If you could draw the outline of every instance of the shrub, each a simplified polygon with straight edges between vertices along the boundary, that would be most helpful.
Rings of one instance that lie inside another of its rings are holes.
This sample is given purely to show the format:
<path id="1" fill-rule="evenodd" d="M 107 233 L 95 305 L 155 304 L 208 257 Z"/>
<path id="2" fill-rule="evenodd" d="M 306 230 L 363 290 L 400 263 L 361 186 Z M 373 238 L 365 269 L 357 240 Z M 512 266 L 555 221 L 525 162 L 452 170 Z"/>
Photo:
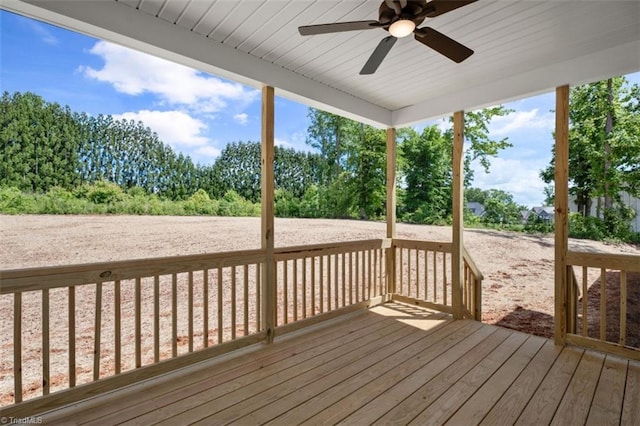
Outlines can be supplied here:
<path id="1" fill-rule="evenodd" d="M 202 189 L 198 189 L 184 204 L 184 209 L 187 214 L 204 215 L 213 215 L 217 213 L 218 207 L 215 202 L 211 200 L 207 192 Z"/>
<path id="2" fill-rule="evenodd" d="M 117 184 L 102 180 L 104 181 L 97 181 L 87 187 L 86 194 L 86 198 L 90 201 L 96 204 L 111 204 L 124 199 L 124 192 Z"/>
<path id="3" fill-rule="evenodd" d="M 37 213 L 37 206 L 34 195 L 24 193 L 15 187 L 0 187 L 0 212 L 8 214 Z"/>

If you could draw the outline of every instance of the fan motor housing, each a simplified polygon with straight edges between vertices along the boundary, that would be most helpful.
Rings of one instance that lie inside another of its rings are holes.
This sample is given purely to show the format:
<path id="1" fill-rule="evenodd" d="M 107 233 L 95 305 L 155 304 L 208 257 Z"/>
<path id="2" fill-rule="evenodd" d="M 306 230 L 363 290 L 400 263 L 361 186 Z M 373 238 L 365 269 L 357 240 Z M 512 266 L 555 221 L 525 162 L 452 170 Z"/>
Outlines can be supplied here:
<path id="1" fill-rule="evenodd" d="M 379 17 L 378 21 L 382 24 L 384 24 L 383 28 L 388 31 L 390 25 L 399 20 L 404 19 L 411 20 L 417 27 L 425 20 L 425 16 L 415 18 L 428 8 L 426 0 L 409 0 L 406 5 L 402 10 L 400 15 L 397 15 L 396 11 L 388 6 L 386 1 L 382 2 L 379 9 Z"/>

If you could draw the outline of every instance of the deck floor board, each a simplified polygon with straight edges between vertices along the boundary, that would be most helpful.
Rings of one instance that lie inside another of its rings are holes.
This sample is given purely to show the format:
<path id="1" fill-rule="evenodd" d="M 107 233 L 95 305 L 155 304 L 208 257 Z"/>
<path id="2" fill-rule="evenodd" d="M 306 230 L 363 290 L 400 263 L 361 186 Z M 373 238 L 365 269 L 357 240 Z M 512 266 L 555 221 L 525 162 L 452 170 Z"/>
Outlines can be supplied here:
<path id="1" fill-rule="evenodd" d="M 371 424 L 448 424 L 452 425 L 503 424 L 637 424 L 640 414 L 640 363 L 575 347 L 557 347 L 549 340 L 507 329 L 466 320 L 453 321 L 449 315 L 398 303 L 390 303 L 275 339 L 274 345 L 260 345 L 176 371 L 170 374 L 46 413 L 41 417 L 44 424 L 142 425 L 163 424 L 313 425 L 326 424 L 362 425 Z"/>

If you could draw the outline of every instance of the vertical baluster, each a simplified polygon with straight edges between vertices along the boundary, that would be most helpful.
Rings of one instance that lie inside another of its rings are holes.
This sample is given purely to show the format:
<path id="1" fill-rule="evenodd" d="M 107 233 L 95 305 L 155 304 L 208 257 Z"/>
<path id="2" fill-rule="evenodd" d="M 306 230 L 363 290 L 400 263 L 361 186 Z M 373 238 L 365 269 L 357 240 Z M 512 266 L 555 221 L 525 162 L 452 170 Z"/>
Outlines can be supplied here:
<path id="1" fill-rule="evenodd" d="M 237 322 L 236 311 L 236 283 L 237 285 L 236 276 L 236 267 L 235 265 L 231 267 L 231 339 L 235 341 L 236 335 L 236 326 Z"/>
<path id="2" fill-rule="evenodd" d="M 177 332 L 178 322 L 177 313 L 178 309 L 177 294 L 177 274 L 173 272 L 172 277 L 172 332 L 172 357 L 177 357 L 177 343 L 178 337 Z"/>
<path id="3" fill-rule="evenodd" d="M 50 318 L 50 298 L 49 289 L 44 289 L 42 292 L 42 318 L 43 360 L 43 395 L 48 395 L 50 392 Z"/>
<path id="4" fill-rule="evenodd" d="M 404 290 L 404 274 L 405 268 L 403 256 L 404 250 L 404 248 L 400 247 L 398 251 L 399 253 L 399 266 L 398 270 L 399 276 L 399 283 L 400 293 L 406 296 L 408 296 L 408 295 Z"/>
<path id="5" fill-rule="evenodd" d="M 93 381 L 98 381 L 100 374 L 100 361 L 101 339 L 101 324 L 102 302 L 102 282 L 98 282 L 96 285 L 95 316 L 94 329 L 94 348 L 93 371 Z M 43 347 L 43 349 L 48 355 L 48 348 Z"/>
<path id="6" fill-rule="evenodd" d="M 278 299 L 278 288 L 277 290 L 279 280 L 277 262 L 273 261 L 275 262 L 273 276 L 274 274 L 274 284 L 275 288 L 273 304 L 274 302 L 275 306 L 273 306 L 274 326 L 278 327 L 278 304 L 279 306 Z"/>
<path id="7" fill-rule="evenodd" d="M 428 300 L 428 252 L 425 248 L 423 251 L 424 264 L 423 262 L 424 268 L 424 300 Z"/>
<path id="8" fill-rule="evenodd" d="M 385 252 L 386 251 L 381 248 L 379 250 L 379 259 L 380 263 L 379 265 L 380 271 L 379 280 L 380 290 L 380 294 L 386 294 L 386 289 L 385 280 L 384 278 L 386 274 L 386 261 L 385 256 L 386 256 Z"/>
<path id="9" fill-rule="evenodd" d="M 345 307 L 347 304 L 347 274 L 345 270 L 347 253 L 342 253 L 342 307 Z"/>
<path id="10" fill-rule="evenodd" d="M 316 284 L 315 275 L 315 268 L 316 258 L 312 256 L 311 261 L 311 292 L 310 296 L 311 300 L 310 312 L 310 316 L 314 316 L 316 312 L 315 311 L 315 288 Z"/>
<path id="11" fill-rule="evenodd" d="M 415 282 L 416 298 L 419 299 L 420 297 L 420 288 L 419 284 L 420 276 L 420 268 L 419 255 L 419 251 L 417 248 L 415 251 L 415 255 L 416 275 L 416 284 Z"/>
<path id="12" fill-rule="evenodd" d="M 255 264 L 256 278 L 256 303 L 255 307 L 256 311 L 256 331 L 261 331 L 261 287 L 260 264 Z"/>
<path id="13" fill-rule="evenodd" d="M 366 275 L 366 270 L 367 260 L 366 251 L 363 250 L 361 253 L 362 253 L 360 266 L 361 266 L 361 288 L 362 300 L 366 300 L 367 298 L 366 287 L 366 282 L 367 278 Z"/>
<path id="14" fill-rule="evenodd" d="M 349 305 L 353 304 L 353 252 L 349 252 Z"/>
<path id="15" fill-rule="evenodd" d="M 243 305 L 244 311 L 243 309 L 244 329 L 244 336 L 247 336 L 249 333 L 249 311 L 248 307 L 249 301 L 248 302 L 249 292 L 249 265 L 245 263 L 243 274 L 244 283 L 243 292 Z"/>
<path id="16" fill-rule="evenodd" d="M 293 320 L 296 321 L 298 320 L 298 284 L 299 286 L 298 277 L 298 259 L 294 259 L 293 262 Z"/>
<path id="17" fill-rule="evenodd" d="M 434 296 L 434 303 L 437 303 L 436 297 L 437 289 L 437 252 L 433 250 L 433 276 Z M 446 301 L 447 297 L 446 294 L 446 290 L 444 293 L 444 303 L 446 306 Z"/>
<path id="18" fill-rule="evenodd" d="M 468 269 L 463 260 L 463 264 L 462 268 L 463 268 L 461 277 L 462 281 L 462 303 L 463 309 L 468 308 L 469 294 L 468 277 L 469 273 Z M 464 316 L 464 311 L 463 314 Z"/>
<path id="19" fill-rule="evenodd" d="M 381 253 L 378 249 L 374 249 L 373 254 L 374 252 L 374 286 L 376 294 L 379 296 L 383 294 L 381 284 L 381 274 L 382 264 Z"/>
<path id="20" fill-rule="evenodd" d="M 204 269 L 203 272 L 203 347 L 208 347 L 209 341 L 208 335 L 209 333 L 209 301 L 208 288 L 209 284 L 208 273 L 208 269 Z"/>
<path id="21" fill-rule="evenodd" d="M 588 313 L 587 309 L 588 305 L 588 269 L 585 265 L 582 268 L 582 335 L 586 337 L 588 334 Z"/>
<path id="22" fill-rule="evenodd" d="M 13 359 L 14 363 L 14 402 L 17 403 L 22 401 L 22 293 L 16 292 L 14 295 L 14 337 L 13 341 L 14 345 Z"/>
<path id="23" fill-rule="evenodd" d="M 70 286 L 68 290 L 68 313 L 69 333 L 68 337 L 69 373 L 68 371 L 69 379 L 69 387 L 71 388 L 76 386 L 76 332 L 75 309 L 75 298 L 76 294 L 75 290 L 75 286 Z"/>
<path id="24" fill-rule="evenodd" d="M 619 343 L 624 346 L 626 342 L 626 328 L 627 306 L 627 274 L 625 270 L 621 270 L 620 273 L 620 328 Z"/>
<path id="25" fill-rule="evenodd" d="M 600 309 L 600 340 L 606 340 L 606 269 L 602 267 L 601 272 L 601 276 Z"/>
<path id="26" fill-rule="evenodd" d="M 447 295 L 447 254 L 448 253 L 444 252 L 442 253 L 443 257 L 443 294 Z M 445 305 L 447 304 L 446 297 L 445 295 L 445 299 L 444 303 Z"/>
<path id="27" fill-rule="evenodd" d="M 366 294 L 365 299 L 371 299 L 371 283 L 369 278 L 368 271 L 370 274 L 371 270 L 368 265 L 370 265 L 371 259 L 371 253 L 367 250 L 363 250 L 362 253 L 362 294 Z"/>
<path id="28" fill-rule="evenodd" d="M 322 313 L 324 312 L 324 256 L 322 255 L 320 256 L 319 257 L 319 288 L 319 312 Z"/>
<path id="29" fill-rule="evenodd" d="M 327 280 L 327 311 L 331 311 L 332 295 L 332 267 L 331 254 L 327 255 L 327 266 L 326 270 Z"/>
<path id="30" fill-rule="evenodd" d="M 114 329 L 114 340 L 115 370 L 115 374 L 119 374 L 121 371 L 121 333 L 122 329 L 121 320 L 121 283 L 119 279 L 114 282 Z"/>
<path id="31" fill-rule="evenodd" d="M 193 352 L 194 328 L 193 320 L 194 316 L 194 300 L 193 287 L 194 283 L 193 276 L 193 271 L 189 271 L 188 274 L 188 315 L 188 351 L 189 353 Z"/>
<path id="32" fill-rule="evenodd" d="M 339 277 L 339 260 L 338 262 L 339 256 L 337 252 L 334 259 L 335 269 L 334 274 L 335 272 L 334 283 L 334 305 L 335 309 L 339 308 L 339 282 L 340 284 Z M 342 286 L 344 292 L 344 280 L 342 280 Z"/>
<path id="33" fill-rule="evenodd" d="M 359 292 L 360 288 L 359 271 L 360 270 L 359 263 L 359 253 L 357 250 L 355 253 L 355 291 L 356 303 L 360 302 L 361 300 Z"/>
<path id="34" fill-rule="evenodd" d="M 217 342 L 218 344 L 222 343 L 223 339 L 223 293 L 222 295 L 223 287 L 223 272 L 222 267 L 218 267 L 217 270 L 217 318 L 218 334 L 218 338 Z"/>
<path id="35" fill-rule="evenodd" d="M 372 295 L 372 253 L 371 249 L 366 251 L 367 255 L 367 283 L 368 299 L 371 299 Z"/>
<path id="36" fill-rule="evenodd" d="M 408 279 L 407 288 L 407 296 L 412 297 L 412 285 L 411 287 L 412 279 L 412 270 L 411 253 L 411 249 L 407 249 L 407 275 Z"/>
<path id="37" fill-rule="evenodd" d="M 154 287 L 153 291 L 154 297 L 153 296 L 154 301 L 153 305 L 154 311 L 154 362 L 158 363 L 160 359 L 160 315 L 159 308 L 160 304 L 159 297 L 159 275 L 154 275 Z"/>
<path id="38" fill-rule="evenodd" d="M 286 324 L 288 323 L 288 267 L 289 261 L 285 259 L 282 263 L 283 267 L 283 323 Z"/>
<path id="39" fill-rule="evenodd" d="M 140 368 L 142 364 L 141 359 L 141 342 L 142 338 L 141 333 L 141 278 L 135 278 L 135 358 L 136 368 Z"/>
<path id="40" fill-rule="evenodd" d="M 303 279 L 302 298 L 302 317 L 303 319 L 307 317 L 307 258 L 303 256 L 302 263 L 302 275 Z"/>

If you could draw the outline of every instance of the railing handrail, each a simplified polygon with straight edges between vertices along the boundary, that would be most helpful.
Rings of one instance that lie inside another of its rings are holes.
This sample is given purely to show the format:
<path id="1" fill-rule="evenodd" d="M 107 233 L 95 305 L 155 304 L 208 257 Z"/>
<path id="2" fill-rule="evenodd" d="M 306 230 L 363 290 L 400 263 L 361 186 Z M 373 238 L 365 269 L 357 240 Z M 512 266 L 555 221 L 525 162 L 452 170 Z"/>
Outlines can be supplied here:
<path id="1" fill-rule="evenodd" d="M 567 254 L 567 264 L 574 266 L 584 266 L 601 268 L 616 269 L 629 271 L 640 272 L 640 255 L 624 254 L 618 254 L 602 252 L 586 252 L 571 250 Z"/>
<path id="2" fill-rule="evenodd" d="M 258 263 L 264 260 L 265 251 L 261 249 L 239 251 L 142 259 L 68 265 L 6 270 L 0 272 L 0 294 L 6 294 L 63 287 L 131 279 L 142 277 L 187 272 L 231 266 L 241 266 L 247 264 Z"/>
<path id="3" fill-rule="evenodd" d="M 188 272 L 230 266 L 240 266 L 264 261 L 265 250 L 260 249 L 212 253 L 138 259 L 119 261 L 113 261 L 4 270 L 0 271 L 0 294 L 4 294 L 96 283 L 101 282 L 132 279 L 142 276 L 149 276 Z M 346 250 L 377 248 L 386 248 L 391 244 L 390 240 L 382 239 L 362 240 L 275 248 L 275 261 L 338 253 Z"/>
<path id="4" fill-rule="evenodd" d="M 485 278 L 484 277 L 482 273 L 479 269 L 475 262 L 468 251 L 467 251 L 466 247 L 463 246 L 463 256 L 465 261 L 467 265 L 471 270 L 476 278 L 481 281 Z"/>
<path id="5" fill-rule="evenodd" d="M 439 242 L 431 241 L 415 240 L 399 239 L 393 238 L 393 245 L 399 248 L 413 249 L 433 251 L 452 253 L 453 243 L 449 242 Z"/>
<path id="6" fill-rule="evenodd" d="M 274 260 L 279 261 L 285 260 L 298 259 L 310 256 L 319 256 L 340 253 L 346 250 L 353 251 L 360 249 L 386 248 L 391 244 L 389 239 L 369 239 L 367 240 L 359 240 L 340 242 L 315 244 L 313 245 L 306 245 L 283 247 L 278 247 L 274 249 Z"/>

